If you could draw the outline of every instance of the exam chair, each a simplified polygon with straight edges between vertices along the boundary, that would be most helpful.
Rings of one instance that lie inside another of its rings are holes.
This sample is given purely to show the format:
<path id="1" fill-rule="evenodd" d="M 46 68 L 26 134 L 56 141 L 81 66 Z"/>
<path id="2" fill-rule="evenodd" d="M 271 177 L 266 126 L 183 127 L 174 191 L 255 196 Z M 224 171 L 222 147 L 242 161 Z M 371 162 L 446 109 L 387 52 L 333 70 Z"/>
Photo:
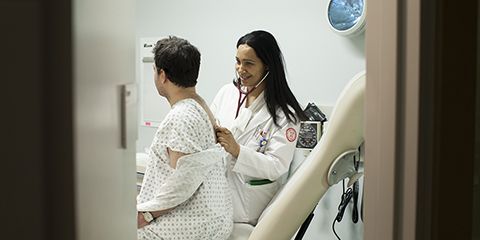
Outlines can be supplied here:
<path id="1" fill-rule="evenodd" d="M 290 240 L 295 234 L 307 217 L 311 213 L 330 186 L 345 178 L 350 178 L 350 185 L 354 177 L 352 171 L 343 168 L 352 168 L 342 162 L 347 153 L 354 153 L 363 142 L 364 130 L 364 97 L 366 77 L 365 72 L 361 72 L 351 80 L 341 93 L 335 105 L 329 121 L 328 127 L 317 145 L 289 179 L 262 214 L 256 226 L 245 224 L 235 223 L 233 232 L 229 240 L 264 240 L 268 239 L 283 240 Z M 332 174 L 339 174 L 333 178 Z"/>

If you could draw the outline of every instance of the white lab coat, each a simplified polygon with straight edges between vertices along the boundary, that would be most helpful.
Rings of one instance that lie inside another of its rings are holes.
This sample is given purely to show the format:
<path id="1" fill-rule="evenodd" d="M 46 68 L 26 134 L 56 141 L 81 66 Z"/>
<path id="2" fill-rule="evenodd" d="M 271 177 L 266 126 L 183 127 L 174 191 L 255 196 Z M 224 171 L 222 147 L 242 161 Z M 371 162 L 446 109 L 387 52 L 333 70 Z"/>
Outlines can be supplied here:
<path id="1" fill-rule="evenodd" d="M 286 179 L 295 148 L 300 124 L 289 123 L 282 110 L 277 111 L 279 127 L 275 125 L 269 113 L 265 102 L 263 93 L 247 108 L 241 106 L 239 117 L 235 118 L 239 94 L 238 89 L 231 83 L 221 88 L 211 106 L 211 110 L 221 126 L 228 128 L 232 133 L 240 146 L 240 152 L 238 158 L 234 159 L 232 155 L 226 152 L 226 161 L 229 166 L 227 170 L 229 183 L 233 190 L 234 222 L 241 222 L 255 225 L 259 217 L 274 195 Z M 250 180 L 268 179 L 274 182 L 261 185 L 252 185 Z"/>

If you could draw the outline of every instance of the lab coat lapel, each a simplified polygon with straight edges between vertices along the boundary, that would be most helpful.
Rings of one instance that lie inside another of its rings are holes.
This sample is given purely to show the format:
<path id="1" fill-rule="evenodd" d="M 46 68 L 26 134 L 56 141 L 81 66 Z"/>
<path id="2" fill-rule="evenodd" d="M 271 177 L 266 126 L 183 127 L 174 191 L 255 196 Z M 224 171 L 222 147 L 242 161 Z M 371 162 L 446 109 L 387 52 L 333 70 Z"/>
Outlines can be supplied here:
<path id="1" fill-rule="evenodd" d="M 269 120 L 270 116 L 266 103 L 265 105 L 264 103 L 260 110 L 258 110 L 258 112 L 251 114 L 254 116 L 253 117 L 248 124 L 243 132 L 239 135 L 238 139 L 242 139 L 245 136 L 251 135 L 251 131 L 255 129 L 260 125 Z"/>

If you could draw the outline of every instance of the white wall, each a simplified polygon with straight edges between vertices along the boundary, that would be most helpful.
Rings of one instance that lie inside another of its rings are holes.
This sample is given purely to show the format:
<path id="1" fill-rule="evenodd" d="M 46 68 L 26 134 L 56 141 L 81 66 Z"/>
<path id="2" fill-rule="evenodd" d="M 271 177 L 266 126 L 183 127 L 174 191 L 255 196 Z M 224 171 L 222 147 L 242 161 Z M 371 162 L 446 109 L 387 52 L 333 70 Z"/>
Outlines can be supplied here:
<path id="1" fill-rule="evenodd" d="M 302 1 L 280 0 L 265 0 L 261 1 L 247 0 L 242 1 L 222 0 L 177 0 L 173 1 L 137 0 L 137 21 L 136 32 L 137 42 L 140 38 L 173 35 L 185 38 L 198 47 L 202 55 L 201 66 L 197 90 L 208 102 L 212 101 L 218 89 L 232 80 L 234 75 L 235 46 L 239 37 L 254 30 L 261 29 L 271 32 L 276 38 L 283 52 L 286 61 L 289 84 L 300 103 L 305 105 L 309 102 L 314 102 L 319 105 L 332 105 L 347 82 L 358 72 L 365 69 L 364 38 L 363 34 L 353 38 L 346 38 L 338 35 L 329 29 L 325 12 L 328 0 L 306 0 Z M 322 237 L 332 240 L 331 223 L 335 215 L 325 212 L 326 208 L 336 209 L 339 200 L 338 187 L 330 190 L 325 199 L 332 199 L 332 202 L 323 199 L 317 210 L 317 215 L 311 225 L 306 239 L 315 239 Z M 141 151 L 151 143 L 155 128 L 140 127 L 137 150 Z M 344 219 L 337 230 L 343 239 L 361 239 L 350 236 L 359 231 L 358 225 L 353 227 L 347 226 Z"/>

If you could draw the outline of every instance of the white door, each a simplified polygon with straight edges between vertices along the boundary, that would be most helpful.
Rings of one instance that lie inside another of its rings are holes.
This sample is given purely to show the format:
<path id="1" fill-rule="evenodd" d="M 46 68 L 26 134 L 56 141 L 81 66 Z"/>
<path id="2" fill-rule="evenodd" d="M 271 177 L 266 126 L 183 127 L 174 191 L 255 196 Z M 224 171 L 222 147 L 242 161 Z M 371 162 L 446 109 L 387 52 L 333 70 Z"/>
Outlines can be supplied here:
<path id="1" fill-rule="evenodd" d="M 134 19 L 135 0 L 74 0 L 72 4 L 73 14 L 73 36 L 74 102 L 74 132 L 76 228 L 77 240 L 129 240 L 136 239 L 136 212 L 135 207 L 136 187 L 135 164 L 136 116 L 136 98 L 134 92 L 130 95 L 130 102 L 126 106 L 126 123 L 122 119 L 122 101 L 121 92 L 122 84 L 135 83 L 135 57 L 134 53 L 135 43 Z M 126 147 L 122 145 L 122 124 L 126 124 Z"/>

